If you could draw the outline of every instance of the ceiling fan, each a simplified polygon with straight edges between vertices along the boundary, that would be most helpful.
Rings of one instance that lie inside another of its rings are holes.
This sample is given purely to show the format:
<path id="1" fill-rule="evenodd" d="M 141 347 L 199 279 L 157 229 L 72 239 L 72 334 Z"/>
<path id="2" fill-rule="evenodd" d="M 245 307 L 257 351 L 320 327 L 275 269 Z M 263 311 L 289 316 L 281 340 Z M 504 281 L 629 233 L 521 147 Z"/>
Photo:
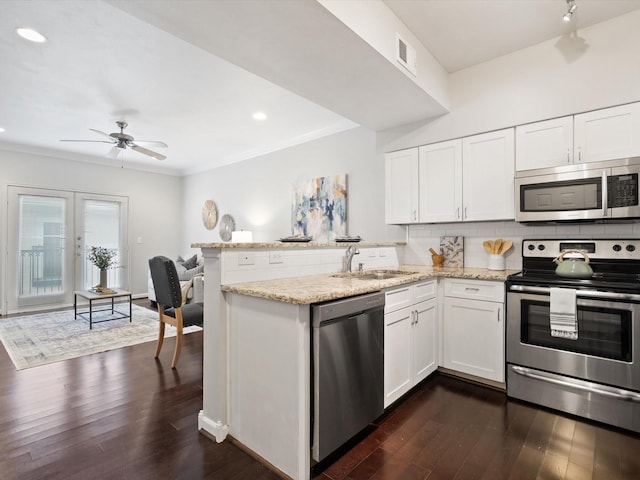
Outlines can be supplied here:
<path id="1" fill-rule="evenodd" d="M 159 141 L 135 141 L 134 137 L 124 133 L 124 129 L 128 126 L 128 123 L 121 121 L 117 121 L 116 124 L 120 128 L 120 132 L 115 132 L 109 134 L 92 128 L 88 129 L 108 138 L 108 140 L 60 140 L 67 142 L 90 142 L 109 143 L 114 145 L 110 152 L 106 155 L 114 159 L 120 152 L 128 147 L 137 152 L 159 160 L 164 160 L 166 156 L 143 147 L 137 144 L 141 143 L 164 148 L 168 147 L 166 143 Z"/>

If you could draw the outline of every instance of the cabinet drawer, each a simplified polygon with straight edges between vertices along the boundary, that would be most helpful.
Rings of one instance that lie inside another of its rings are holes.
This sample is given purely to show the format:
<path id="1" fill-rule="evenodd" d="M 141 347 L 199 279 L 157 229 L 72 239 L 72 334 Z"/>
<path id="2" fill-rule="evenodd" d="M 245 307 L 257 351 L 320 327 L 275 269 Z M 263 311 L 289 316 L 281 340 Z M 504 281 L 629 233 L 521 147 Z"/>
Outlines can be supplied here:
<path id="1" fill-rule="evenodd" d="M 411 284 L 406 284 L 408 285 L 390 290 L 385 292 L 385 313 L 389 313 L 404 307 L 412 304 L 412 291 Z"/>
<path id="2" fill-rule="evenodd" d="M 437 293 L 437 280 L 433 279 L 426 282 L 419 283 L 413 284 L 414 295 L 413 296 L 416 303 L 431 299 L 436 297 Z"/>
<path id="3" fill-rule="evenodd" d="M 504 302 L 504 283 L 499 281 L 468 280 L 462 279 L 445 279 L 445 296 L 497 302 Z"/>
<path id="4" fill-rule="evenodd" d="M 435 298 L 437 294 L 437 280 L 433 279 L 426 281 L 413 283 L 390 289 L 385 292 L 385 313 L 389 313 L 405 307 L 430 299 Z"/>

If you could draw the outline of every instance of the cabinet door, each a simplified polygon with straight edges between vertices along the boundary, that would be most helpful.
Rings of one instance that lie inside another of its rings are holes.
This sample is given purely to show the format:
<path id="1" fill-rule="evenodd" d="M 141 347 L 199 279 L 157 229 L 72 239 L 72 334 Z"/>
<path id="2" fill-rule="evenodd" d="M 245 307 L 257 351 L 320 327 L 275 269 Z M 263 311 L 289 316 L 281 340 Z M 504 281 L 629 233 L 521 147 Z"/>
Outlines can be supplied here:
<path id="1" fill-rule="evenodd" d="M 446 297 L 444 303 L 444 366 L 453 370 L 504 383 L 504 329 L 503 304 L 499 303 Z"/>
<path id="2" fill-rule="evenodd" d="M 437 312 L 437 299 L 434 299 L 420 303 L 412 307 L 414 311 L 414 323 L 412 331 L 413 351 L 413 385 L 417 384 L 437 369 L 437 321 L 438 317 Z"/>
<path id="3" fill-rule="evenodd" d="M 640 155 L 640 102 L 579 114 L 574 117 L 574 153 L 576 162 L 591 162 L 636 156 Z"/>
<path id="4" fill-rule="evenodd" d="M 516 127 L 515 134 L 516 155 L 515 159 L 516 171 L 562 166 L 573 163 L 573 116 L 569 116 Z"/>
<path id="5" fill-rule="evenodd" d="M 418 221 L 418 147 L 406 150 L 390 153 L 385 156 L 385 223 L 390 224 L 401 224 L 414 223 Z"/>
<path id="6" fill-rule="evenodd" d="M 514 128 L 463 138 L 463 221 L 500 220 L 514 219 Z"/>
<path id="7" fill-rule="evenodd" d="M 411 359 L 411 345 L 412 323 L 414 316 L 412 306 L 385 315 L 384 360 L 384 404 L 385 408 L 399 398 L 412 387 L 411 370 L 412 366 Z"/>
<path id="8" fill-rule="evenodd" d="M 420 147 L 419 152 L 419 218 L 421 222 L 441 222 L 462 221 L 462 139 L 455 140 Z"/>

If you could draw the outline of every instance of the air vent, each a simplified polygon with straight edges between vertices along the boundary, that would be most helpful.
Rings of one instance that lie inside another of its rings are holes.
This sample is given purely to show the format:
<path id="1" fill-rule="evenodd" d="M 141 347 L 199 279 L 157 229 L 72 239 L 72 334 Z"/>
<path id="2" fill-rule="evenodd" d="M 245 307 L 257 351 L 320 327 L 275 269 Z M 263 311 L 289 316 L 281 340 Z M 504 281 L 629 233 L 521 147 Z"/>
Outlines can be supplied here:
<path id="1" fill-rule="evenodd" d="M 416 76 L 417 75 L 416 68 L 416 54 L 415 49 L 408 44 L 399 34 L 396 34 L 396 53 L 397 61 L 407 70 L 413 75 Z"/>

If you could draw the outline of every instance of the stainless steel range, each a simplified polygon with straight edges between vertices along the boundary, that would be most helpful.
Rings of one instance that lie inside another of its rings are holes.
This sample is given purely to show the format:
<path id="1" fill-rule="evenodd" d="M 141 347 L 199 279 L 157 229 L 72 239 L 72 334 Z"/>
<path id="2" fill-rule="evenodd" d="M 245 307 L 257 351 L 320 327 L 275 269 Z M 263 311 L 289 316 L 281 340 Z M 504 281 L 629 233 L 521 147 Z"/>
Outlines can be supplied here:
<path id="1" fill-rule="evenodd" d="M 509 396 L 634 431 L 640 431 L 640 239 L 542 240 L 524 240 L 522 245 L 523 271 L 508 278 L 507 285 L 507 323 L 506 328 L 507 392 Z M 582 262 L 588 260 L 593 272 L 589 278 L 570 278 L 557 275 L 553 259 L 565 252 L 563 261 Z M 576 249 L 581 253 L 567 253 Z"/>

